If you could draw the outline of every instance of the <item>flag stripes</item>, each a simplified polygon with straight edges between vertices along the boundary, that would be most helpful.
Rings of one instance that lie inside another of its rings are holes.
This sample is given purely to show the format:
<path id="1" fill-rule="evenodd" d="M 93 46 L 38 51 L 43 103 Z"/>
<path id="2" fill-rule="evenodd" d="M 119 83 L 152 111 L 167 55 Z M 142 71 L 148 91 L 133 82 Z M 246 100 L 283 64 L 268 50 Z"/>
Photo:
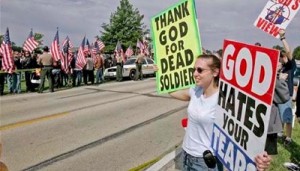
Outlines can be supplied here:
<path id="1" fill-rule="evenodd" d="M 61 59 L 61 54 L 59 46 L 59 40 L 58 29 L 55 35 L 54 39 L 51 45 L 50 52 L 51 53 L 54 60 L 55 61 L 57 61 Z"/>
<path id="2" fill-rule="evenodd" d="M 73 48 L 73 46 L 70 41 L 69 37 L 67 36 L 65 40 L 63 41 L 62 48 L 63 46 L 62 51 L 61 66 L 62 70 L 66 73 L 69 73 L 70 72 L 69 67 L 70 64 L 72 59 L 73 54 L 72 53 L 71 48 Z"/>
<path id="3" fill-rule="evenodd" d="M 131 57 L 134 53 L 132 48 L 133 47 L 129 46 L 126 51 L 125 54 L 127 58 Z"/>
<path id="4" fill-rule="evenodd" d="M 1 45 L 2 53 L 3 57 L 2 62 L 2 69 L 7 72 L 9 73 L 13 73 L 15 69 L 14 61 L 12 53 L 12 48 L 9 33 L 9 29 L 7 28 L 5 35 L 4 33 L 3 41 Z"/>
<path id="5" fill-rule="evenodd" d="M 80 46 L 78 52 L 76 60 L 76 67 L 80 69 L 84 69 L 83 68 L 86 64 L 86 59 L 84 54 L 85 42 L 85 37 L 84 37 Z"/>
<path id="6" fill-rule="evenodd" d="M 28 37 L 24 43 L 23 46 L 23 50 L 29 51 L 31 54 L 35 48 L 38 48 L 36 47 L 40 44 L 34 39 L 33 32 L 32 30 L 31 30 Z"/>

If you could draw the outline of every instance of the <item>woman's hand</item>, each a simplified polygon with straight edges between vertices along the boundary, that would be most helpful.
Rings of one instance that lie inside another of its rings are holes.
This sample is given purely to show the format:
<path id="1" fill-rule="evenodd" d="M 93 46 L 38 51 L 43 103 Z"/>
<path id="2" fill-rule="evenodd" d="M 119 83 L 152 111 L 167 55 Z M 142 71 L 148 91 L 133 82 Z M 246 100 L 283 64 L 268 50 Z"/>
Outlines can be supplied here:
<path id="1" fill-rule="evenodd" d="M 265 152 L 264 152 L 260 154 L 255 157 L 255 161 L 257 170 L 259 171 L 263 171 L 269 168 L 270 164 L 272 159 L 270 155 L 269 155 Z"/>
<path id="2" fill-rule="evenodd" d="M 284 29 L 280 29 L 279 32 L 280 38 L 284 37 L 285 35 L 285 30 Z"/>

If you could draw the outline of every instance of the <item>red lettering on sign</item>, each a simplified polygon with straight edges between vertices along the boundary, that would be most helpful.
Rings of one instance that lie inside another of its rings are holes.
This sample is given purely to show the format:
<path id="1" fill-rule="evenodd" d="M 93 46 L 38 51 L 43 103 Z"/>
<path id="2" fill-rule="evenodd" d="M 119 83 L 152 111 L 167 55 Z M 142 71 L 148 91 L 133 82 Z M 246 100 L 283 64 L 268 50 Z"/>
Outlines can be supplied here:
<path id="1" fill-rule="evenodd" d="M 293 10 L 297 10 L 299 6 L 300 2 L 300 0 L 295 0 L 295 2 L 292 6 L 291 9 Z"/>
<path id="2" fill-rule="evenodd" d="M 225 40 L 223 50 L 223 54 L 222 69 L 219 77 L 229 83 L 235 87 L 240 89 L 269 104 L 271 104 L 272 96 L 274 89 L 275 78 L 278 60 L 279 60 L 279 51 L 272 49 L 268 49 L 251 45 L 247 45 L 242 43 Z"/>
<path id="3" fill-rule="evenodd" d="M 280 28 L 273 23 L 266 20 L 260 17 L 256 25 L 257 27 L 266 32 L 274 36 L 275 38 L 279 33 Z"/>
<path id="4" fill-rule="evenodd" d="M 292 0 L 278 0 L 278 3 L 288 6 L 291 4 Z"/>

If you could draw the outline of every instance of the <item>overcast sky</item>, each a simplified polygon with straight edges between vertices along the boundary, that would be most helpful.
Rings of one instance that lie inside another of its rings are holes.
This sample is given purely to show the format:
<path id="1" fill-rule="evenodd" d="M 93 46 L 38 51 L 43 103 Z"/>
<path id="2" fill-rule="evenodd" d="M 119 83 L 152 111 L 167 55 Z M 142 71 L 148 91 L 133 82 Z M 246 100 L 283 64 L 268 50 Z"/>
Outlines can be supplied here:
<path id="1" fill-rule="evenodd" d="M 86 35 L 90 42 L 94 41 L 94 37 L 100 33 L 102 23 L 109 23 L 111 13 L 116 11 L 118 5 L 120 0 L 0 0 L 1 8 L 0 14 L 1 16 L 1 34 L 4 34 L 6 27 L 9 27 L 11 41 L 15 42 L 17 45 L 21 46 L 28 35 L 31 28 L 36 32 L 44 34 L 44 45 L 50 45 L 56 32 L 56 28 L 59 27 L 60 43 L 68 35 L 75 46 L 79 45 L 84 35 Z M 254 27 L 254 22 L 268 1 L 266 0 L 196 0 L 196 8 L 198 16 L 201 39 L 203 47 L 210 50 L 217 50 L 223 47 L 223 39 L 230 39 L 242 42 L 249 43 L 261 42 L 262 46 L 271 47 L 274 45 L 281 45 L 280 40 L 273 38 L 262 31 Z M 177 2 L 177 0 L 129 0 L 132 5 L 139 10 L 141 14 L 144 14 L 144 23 L 150 28 L 150 18 Z M 300 11 L 295 17 L 287 28 L 286 37 L 292 49 L 300 45 Z"/>

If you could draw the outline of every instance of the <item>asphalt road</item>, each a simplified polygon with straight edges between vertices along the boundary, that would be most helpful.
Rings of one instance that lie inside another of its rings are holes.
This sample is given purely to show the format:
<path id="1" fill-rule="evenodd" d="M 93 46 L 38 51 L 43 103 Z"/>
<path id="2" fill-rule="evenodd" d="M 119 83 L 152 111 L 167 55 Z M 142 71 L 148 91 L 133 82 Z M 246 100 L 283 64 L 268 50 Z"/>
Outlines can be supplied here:
<path id="1" fill-rule="evenodd" d="M 155 88 L 155 78 L 148 78 L 142 81 L 109 82 L 98 86 L 87 86 L 49 93 L 38 94 L 34 93 L 8 96 L 4 96 L 0 98 L 1 118 L 1 124 L 0 128 L 3 147 L 2 159 L 11 171 L 20 170 L 69 170 L 76 171 L 89 170 L 118 171 L 134 169 L 157 158 L 171 149 L 175 148 L 183 140 L 184 129 L 181 128 L 181 119 L 185 116 L 187 103 L 173 99 L 168 95 L 157 95 Z"/>

